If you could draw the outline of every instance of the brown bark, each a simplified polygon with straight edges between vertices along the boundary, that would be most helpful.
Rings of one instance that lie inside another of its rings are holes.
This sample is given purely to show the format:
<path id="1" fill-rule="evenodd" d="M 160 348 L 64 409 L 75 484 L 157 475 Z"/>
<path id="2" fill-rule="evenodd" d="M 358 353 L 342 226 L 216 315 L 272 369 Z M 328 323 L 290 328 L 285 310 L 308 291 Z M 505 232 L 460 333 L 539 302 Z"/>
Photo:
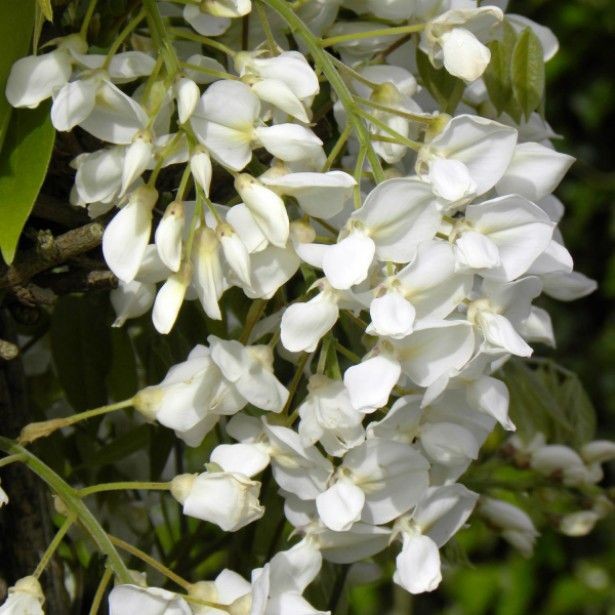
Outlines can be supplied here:
<path id="1" fill-rule="evenodd" d="M 54 534 L 50 513 L 53 508 L 48 490 L 23 464 L 14 463 L 1 470 L 2 486 L 8 494 L 10 501 L 0 514 L 0 572 L 6 585 L 12 585 L 16 580 L 33 572 L 41 556 Z M 0 432 L 7 437 L 16 437 L 24 425 L 30 421 L 25 377 L 21 361 L 18 357 L 8 361 L 0 360 Z M 60 562 L 54 558 L 41 579 L 46 597 L 46 613 L 65 614 L 69 612 L 69 601 L 63 582 L 63 572 Z M 0 310 L 0 338 L 13 344 L 17 342 L 15 327 L 6 310 Z"/>

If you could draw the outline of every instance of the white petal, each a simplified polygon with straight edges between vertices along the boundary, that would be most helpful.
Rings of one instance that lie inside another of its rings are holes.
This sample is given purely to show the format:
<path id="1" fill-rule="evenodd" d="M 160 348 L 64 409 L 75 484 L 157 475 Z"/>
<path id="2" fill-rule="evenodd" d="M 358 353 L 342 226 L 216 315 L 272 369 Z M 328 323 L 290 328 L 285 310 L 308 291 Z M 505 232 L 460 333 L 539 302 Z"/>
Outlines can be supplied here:
<path id="1" fill-rule="evenodd" d="M 279 124 L 271 126 L 258 127 L 254 130 L 258 139 L 269 153 L 283 161 L 289 162 L 293 162 L 312 158 L 318 155 L 322 147 L 322 141 L 309 129 L 296 124 Z"/>
<path id="2" fill-rule="evenodd" d="M 96 103 L 91 113 L 79 124 L 82 128 L 97 138 L 111 143 L 127 145 L 131 143 L 138 131 L 142 130 L 148 123 L 149 117 L 141 105 L 110 82 L 102 81 L 96 93 Z"/>
<path id="3" fill-rule="evenodd" d="M 227 472 L 235 472 L 243 474 L 250 478 L 264 470 L 269 464 L 270 458 L 262 446 L 256 444 L 242 443 L 234 444 L 220 444 L 213 450 L 210 456 L 210 461 L 219 465 Z"/>
<path id="4" fill-rule="evenodd" d="M 562 301 L 572 301 L 588 295 L 595 291 L 597 287 L 597 282 L 590 278 L 579 272 L 574 271 L 570 273 L 560 273 L 543 276 L 544 292 L 549 296 Z"/>
<path id="5" fill-rule="evenodd" d="M 252 214 L 256 222 L 263 233 L 272 244 L 279 247 L 284 247 L 288 240 L 290 226 L 287 212 L 283 201 L 279 196 L 249 175 L 241 174 L 235 178 L 235 188 Z"/>
<path id="6" fill-rule="evenodd" d="M 208 228 L 197 231 L 192 256 L 194 275 L 194 286 L 205 311 L 210 318 L 218 320 L 222 318 L 218 302 L 225 288 L 225 282 L 219 256 L 219 242 L 214 232 Z"/>
<path id="7" fill-rule="evenodd" d="M 352 176 L 341 171 L 333 171 L 326 173 L 314 173 L 310 172 L 292 173 L 281 177 L 261 178 L 264 184 L 270 186 L 280 193 L 295 197 L 303 210 L 309 215 L 324 219 L 329 219 L 341 212 L 346 202 L 352 195 L 356 182 Z"/>
<path id="8" fill-rule="evenodd" d="M 419 330 L 415 329 L 411 335 L 398 342 L 394 342 L 404 373 L 420 386 L 429 386 L 442 376 L 453 370 L 459 370 L 468 362 L 474 350 L 474 334 L 471 326 L 466 321 L 443 321 L 436 326 L 426 325 Z"/>
<path id="9" fill-rule="evenodd" d="M 153 149 L 153 145 L 150 139 L 137 137 L 127 148 L 125 154 L 122 172 L 122 180 L 120 194 L 122 196 L 133 183 L 149 166 L 152 159 Z"/>
<path id="10" fill-rule="evenodd" d="M 519 334 L 514 328 L 509 320 L 501 315 L 488 312 L 480 312 L 477 321 L 486 340 L 496 347 L 516 355 L 524 357 L 529 357 L 533 353 L 532 349 Z"/>
<path id="11" fill-rule="evenodd" d="M 466 219 L 480 232 L 486 235 L 497 246 L 501 263 L 501 273 L 493 272 L 507 281 L 513 280 L 526 272 L 539 255 L 547 248 L 552 238 L 554 225 L 540 208 L 522 197 L 511 195 L 468 206 L 466 210 Z"/>
<path id="12" fill-rule="evenodd" d="M 529 142 L 517 144 L 511 162 L 505 173 L 495 187 L 498 194 L 518 194 L 534 202 L 538 201 L 553 192 L 575 160 L 573 157 L 556 151 L 538 143 Z"/>
<path id="13" fill-rule="evenodd" d="M 284 312 L 281 323 L 281 341 L 285 348 L 293 353 L 302 351 L 313 352 L 316 348 L 323 335 L 333 327 L 339 316 L 339 310 L 334 295 L 329 292 L 321 292 L 306 303 L 300 302 L 288 306 Z"/>
<path id="14" fill-rule="evenodd" d="M 393 578 L 394 581 L 412 594 L 417 594 L 432 591 L 437 588 L 441 581 L 440 558 L 438 548 L 432 539 L 426 536 L 418 535 L 412 536 L 404 535 L 403 549 L 396 559 L 396 571 Z"/>
<path id="15" fill-rule="evenodd" d="M 429 166 L 429 177 L 434 193 L 446 200 L 454 202 L 459 200 L 474 193 L 476 186 L 470 175 L 467 167 L 461 162 L 457 160 L 442 158 L 436 158 Z"/>
<path id="16" fill-rule="evenodd" d="M 201 121 L 206 121 L 214 123 L 241 131 L 245 131 L 252 128 L 254 121 L 258 118 L 260 111 L 260 104 L 259 100 L 247 85 L 241 82 L 232 80 L 220 80 L 210 85 L 201 98 L 193 114 L 192 120 L 193 126 L 197 132 Z M 196 125 L 195 120 L 200 120 Z"/>
<path id="17" fill-rule="evenodd" d="M 159 333 L 166 334 L 170 332 L 176 320 L 185 297 L 187 288 L 190 282 L 191 272 L 188 266 L 176 273 L 172 274 L 159 290 L 154 305 L 152 315 L 152 320 L 155 327 Z"/>
<path id="18" fill-rule="evenodd" d="M 467 389 L 467 398 L 469 403 L 481 411 L 491 415 L 501 424 L 503 428 L 513 432 L 516 428 L 514 424 L 508 416 L 509 400 L 509 394 L 508 389 L 505 383 L 495 378 L 488 376 L 482 376 L 470 384 Z"/>
<path id="19" fill-rule="evenodd" d="M 133 80 L 139 77 L 148 77 L 153 71 L 155 64 L 155 59 L 151 56 L 145 53 L 138 51 L 126 51 L 115 54 L 111 59 L 108 69 L 108 73 L 112 81 L 121 83 Z"/>
<path id="20" fill-rule="evenodd" d="M 350 480 L 341 478 L 337 481 L 326 491 L 320 494 L 316 499 L 316 504 L 319 516 L 323 523 L 330 529 L 334 531 L 347 531 L 354 523 L 360 519 L 365 501 L 365 493 Z"/>
<path id="21" fill-rule="evenodd" d="M 131 282 L 136 275 L 142 262 L 151 232 L 152 210 L 157 198 L 157 193 L 149 189 L 138 189 L 131 197 L 127 205 L 120 210 L 106 227 L 103 237 L 102 246 L 104 257 L 109 267 L 119 279 L 125 282 Z"/>
<path id="22" fill-rule="evenodd" d="M 375 246 L 372 239 L 360 232 L 354 232 L 326 250 L 323 257 L 323 270 L 331 286 L 337 289 L 346 289 L 365 280 L 375 252 Z"/>
<path id="23" fill-rule="evenodd" d="M 13 107 L 21 107 L 34 108 L 42 101 L 52 96 L 55 91 L 65 85 L 70 77 L 72 68 L 69 54 L 62 50 L 57 50 L 37 56 L 29 56 L 19 59 L 13 65 L 6 86 L 6 98 Z"/>
<path id="24" fill-rule="evenodd" d="M 479 444 L 472 432 L 457 424 L 444 422 L 425 424 L 421 429 L 420 440 L 422 445 L 429 458 L 438 463 L 448 466 L 456 466 L 478 458 Z"/>
<path id="25" fill-rule="evenodd" d="M 182 252 L 182 236 L 184 228 L 184 208 L 182 203 L 178 201 L 173 201 L 168 206 L 156 230 L 155 237 L 155 241 L 159 256 L 166 267 L 175 272 L 179 271 Z"/>
<path id="26" fill-rule="evenodd" d="M 344 384 L 348 390 L 353 407 L 357 410 L 363 412 L 371 412 L 386 405 L 393 387 L 397 384 L 401 371 L 400 364 L 395 360 L 384 355 L 380 355 L 366 360 L 347 369 L 344 375 Z"/>
<path id="27" fill-rule="evenodd" d="M 68 131 L 85 120 L 90 115 L 94 108 L 99 81 L 97 78 L 77 80 L 66 84 L 62 88 L 55 96 L 51 111 L 51 119 L 55 128 L 60 131 Z"/>
<path id="28" fill-rule="evenodd" d="M 441 36 L 444 66 L 449 73 L 467 82 L 475 81 L 482 75 L 490 61 L 491 55 L 489 49 L 485 46 L 469 31 L 463 28 L 454 28 Z"/>
<path id="29" fill-rule="evenodd" d="M 319 89 L 318 78 L 302 53 L 295 51 L 284 51 L 278 55 L 270 58 L 254 58 L 250 63 L 261 78 L 274 79 L 285 82 L 300 100 L 311 97 L 318 93 Z"/>
<path id="30" fill-rule="evenodd" d="M 217 17 L 205 12 L 201 11 L 200 6 L 196 4 L 187 4 L 184 8 L 183 15 L 184 19 L 200 34 L 204 36 L 218 36 L 224 33 L 229 27 L 231 23 L 231 19 L 224 17 Z"/>
<path id="31" fill-rule="evenodd" d="M 255 83 L 252 87 L 253 92 L 255 92 L 260 99 L 271 104 L 280 109 L 289 115 L 296 118 L 305 123 L 310 122 L 303 104 L 284 82 L 271 79 L 264 79 Z"/>
<path id="32" fill-rule="evenodd" d="M 225 258 L 227 263 L 243 284 L 250 286 L 251 282 L 250 265 L 250 256 L 244 244 L 228 223 L 221 223 L 216 229 Z"/>
<path id="33" fill-rule="evenodd" d="M 260 229 L 249 209 L 243 204 L 238 204 L 229 209 L 226 216 L 227 221 L 237 233 L 250 254 L 261 251 L 267 247 L 268 243 L 267 239 Z"/>
<path id="34" fill-rule="evenodd" d="M 193 80 L 184 77 L 180 77 L 175 85 L 175 94 L 177 101 L 177 106 L 179 123 L 183 124 L 189 119 L 196 107 L 201 95 L 199 87 Z"/>
<path id="35" fill-rule="evenodd" d="M 204 150 L 191 155 L 190 162 L 191 172 L 195 181 L 201 188 L 206 196 L 209 196 L 210 187 L 212 175 L 212 167 L 209 155 Z"/>
<path id="36" fill-rule="evenodd" d="M 376 245 L 378 258 L 383 261 L 408 262 L 414 257 L 417 245 L 421 242 L 433 238 L 440 224 L 441 216 L 437 209 L 436 200 L 429 185 L 417 179 L 410 178 L 396 179 L 385 180 L 371 191 L 362 207 L 352 214 L 352 219 L 360 220 L 368 230 Z"/>
<path id="37" fill-rule="evenodd" d="M 476 194 L 483 194 L 493 187 L 500 179 L 509 165 L 512 158 L 517 140 L 517 133 L 515 129 L 485 118 L 469 115 L 461 115 L 453 118 L 444 129 L 427 147 L 447 158 L 461 161 L 468 169 L 469 173 L 476 185 Z"/>
<path id="38" fill-rule="evenodd" d="M 467 231 L 460 234 L 455 243 L 457 260 L 459 264 L 462 268 L 475 269 L 491 269 L 500 265 L 500 257 L 498 248 L 489 237 L 479 232 L 473 231 Z"/>
<path id="39" fill-rule="evenodd" d="M 408 335 L 412 332 L 416 312 L 412 304 L 396 292 L 389 292 L 384 295 L 373 300 L 370 305 L 370 314 L 372 322 L 367 332 L 372 331 L 378 335 L 396 338 L 402 338 Z"/>
<path id="40" fill-rule="evenodd" d="M 145 284 L 134 280 L 128 283 L 120 282 L 117 288 L 113 289 L 110 293 L 110 299 L 116 314 L 116 318 L 112 325 L 114 327 L 120 327 L 129 319 L 138 317 L 146 313 L 153 305 L 156 294 L 156 289 L 154 285 L 150 284 Z"/>

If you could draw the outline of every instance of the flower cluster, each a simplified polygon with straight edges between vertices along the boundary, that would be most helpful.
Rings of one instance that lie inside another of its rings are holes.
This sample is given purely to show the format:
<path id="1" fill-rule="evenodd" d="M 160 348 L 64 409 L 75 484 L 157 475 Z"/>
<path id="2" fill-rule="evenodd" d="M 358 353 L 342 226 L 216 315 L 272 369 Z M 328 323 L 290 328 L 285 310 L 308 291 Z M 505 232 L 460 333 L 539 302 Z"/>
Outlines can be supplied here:
<path id="1" fill-rule="evenodd" d="M 148 4 L 150 32 L 135 18 L 131 49 L 98 55 L 76 34 L 55 41 L 55 50 L 16 62 L 6 90 L 12 105 L 31 108 L 52 97 L 51 120 L 58 131 L 80 128 L 102 142 L 100 149 L 76 157 L 72 204 L 86 207 L 91 216 L 110 215 L 102 246 L 106 262 L 120 283 L 111 295 L 119 326 L 150 311 L 157 332 L 170 333 L 184 301 L 199 301 L 208 319 L 233 322 L 224 294 L 236 286 L 253 302 L 241 335 L 229 326 L 228 340 L 210 334 L 157 385 L 142 389 L 133 402 L 143 415 L 173 430 L 188 446 L 198 446 L 217 424 L 229 439 L 214 448 L 204 473 L 175 476 L 170 491 L 185 513 L 233 532 L 263 516 L 258 477 L 269 468 L 284 501 L 284 514 L 302 540 L 253 572 L 250 582 L 226 569 L 213 581 L 194 583 L 186 596 L 141 584 L 115 586 L 108 601 L 112 615 L 139 612 L 267 614 L 318 613 L 301 595 L 325 561 L 354 564 L 395 545 L 395 582 L 413 594 L 433 590 L 441 581 L 440 548 L 465 524 L 480 498 L 459 481 L 496 425 L 513 431 L 507 386 L 493 374 L 512 356 L 530 357 L 533 343 L 555 344 L 550 315 L 534 303 L 542 293 L 566 301 L 593 292 L 595 283 L 576 271 L 557 227 L 565 209 L 553 192 L 574 160 L 552 148 L 553 131 L 535 111 L 519 119 L 495 111 L 481 77 L 490 63 L 490 42 L 501 39 L 503 28 L 530 29 L 542 44 L 545 61 L 552 57 L 558 45 L 549 30 L 520 16 L 504 15 L 502 2 L 406 0 L 376 1 L 309 0 L 296 3 L 229 0 Z M 566 486 L 600 480 L 599 463 L 614 456 L 612 444 L 591 443 L 582 451 L 517 441 L 517 449 L 540 474 L 561 473 Z M 529 553 L 537 531 L 525 513 L 506 503 L 483 497 L 477 509 L 514 544 Z M 444 113 L 416 67 L 417 52 L 466 92 L 457 108 Z M 328 110 L 338 142 L 325 148 L 319 123 Z M 164 174 L 179 181 L 169 198 L 156 187 Z M 294 378 L 284 384 L 276 369 L 295 366 Z M 358 15 L 349 22 L 337 18 L 342 6 Z M 244 24 L 247 50 L 237 51 Z"/>

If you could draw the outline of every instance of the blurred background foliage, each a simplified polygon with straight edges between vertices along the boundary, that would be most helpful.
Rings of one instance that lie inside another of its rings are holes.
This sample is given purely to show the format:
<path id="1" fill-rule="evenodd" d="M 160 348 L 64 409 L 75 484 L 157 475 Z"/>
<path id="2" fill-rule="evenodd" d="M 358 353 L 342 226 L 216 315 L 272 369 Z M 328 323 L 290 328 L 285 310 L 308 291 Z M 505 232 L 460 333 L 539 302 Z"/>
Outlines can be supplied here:
<path id="1" fill-rule="evenodd" d="M 571 305 L 550 301 L 544 305 L 553 317 L 558 346 L 554 351 L 542 347 L 537 352 L 579 375 L 597 411 L 597 436 L 615 440 L 615 317 L 611 308 L 615 292 L 615 258 L 610 249 L 615 231 L 615 153 L 615 0 L 512 0 L 509 9 L 550 27 L 561 41 L 560 53 L 547 64 L 546 118 L 562 139 L 555 145 L 578 159 L 557 193 L 568 209 L 561 228 L 578 270 L 599 281 L 599 291 Z M 445 551 L 445 580 L 436 593 L 414 597 L 392 587 L 389 574 L 378 579 L 373 566 L 358 566 L 345 575 L 325 567 L 321 585 L 311 588 L 314 603 L 339 615 L 523 615 L 540 612 L 544 615 L 615 615 L 615 522 L 612 515 L 585 538 L 568 538 L 543 527 L 533 558 L 526 560 L 477 519 Z M 106 294 L 61 296 L 50 316 L 41 310 L 31 323 L 26 312 L 19 321 L 20 332 L 33 340 L 49 340 L 56 371 L 37 369 L 34 351 L 27 361 L 31 409 L 35 419 L 67 414 L 66 400 L 76 411 L 132 396 L 139 386 L 160 381 L 171 364 L 183 360 L 193 345 L 222 326 L 203 317 L 191 302 L 183 308 L 177 327 L 170 336 L 156 336 L 148 315 L 131 324 L 131 336 L 126 329 L 110 329 L 113 315 Z M 196 579 L 213 577 L 222 567 L 230 567 L 245 575 L 282 547 L 289 528 L 277 525 L 279 499 L 265 477 L 263 491 L 270 516 L 232 539 L 232 549 L 222 531 L 178 514 L 178 507 L 165 497 L 135 494 L 129 504 L 123 495 L 88 502 L 107 523 L 108 530 L 155 555 L 180 574 Z M 154 425 L 146 426 L 122 413 L 111 417 L 103 434 L 94 420 L 67 437 L 58 434 L 37 444 L 35 452 L 72 483 L 92 484 L 117 480 L 157 480 L 166 466 L 175 464 L 179 471 L 196 471 L 213 447 L 216 433 L 195 450 L 184 451 L 170 431 Z M 75 574 L 76 594 L 83 599 L 72 608 L 74 614 L 84 612 L 103 571 L 103 562 L 77 537 L 60 552 Z M 93 149 L 83 133 L 57 136 L 54 162 L 43 192 L 65 202 L 73 179 L 66 163 L 82 149 Z M 240 323 L 249 304 L 238 293 L 228 292 L 224 299 Z M 107 6 L 109 20 L 126 9 L 122 0 L 111 0 Z M 486 445 L 487 456 L 504 440 L 498 432 Z M 337 599 L 338 589 L 346 579 L 351 590 Z M 392 572 L 393 551 L 381 560 Z M 612 484 L 614 472 L 611 464 L 604 482 Z M 280 372 L 290 369 L 288 363 L 280 362 Z M 114 31 L 103 24 L 100 35 Z M 525 508 L 534 515 L 536 502 Z M 520 502 L 527 497 L 518 486 Z M 43 38 L 60 33 L 51 29 Z"/>
<path id="2" fill-rule="evenodd" d="M 613 439 L 615 435 L 615 315 L 612 308 L 615 295 L 615 253 L 612 249 L 615 232 L 615 41 L 615 2 L 611 0 L 511 0 L 508 11 L 523 15 L 551 28 L 560 41 L 560 51 L 546 66 L 547 85 L 546 116 L 553 129 L 562 136 L 555 147 L 576 157 L 577 161 L 556 193 L 567 208 L 561 227 L 565 241 L 575 260 L 575 268 L 598 281 L 598 291 L 584 299 L 568 304 L 551 301 L 546 306 L 553 318 L 557 342 L 556 350 L 539 349 L 540 356 L 551 356 L 560 364 L 578 373 L 595 406 L 598 420 L 597 435 Z M 400 594 L 392 612 L 396 615 L 419 615 L 436 613 L 444 615 L 524 615 L 532 613 L 547 615 L 615 615 L 615 521 L 612 514 L 584 538 L 569 538 L 546 529 L 538 540 L 533 558 L 526 560 L 475 522 L 458 536 L 470 562 L 451 570 L 437 593 L 409 600 Z M 353 600 L 356 614 L 375 615 L 382 612 L 378 600 L 366 590 L 355 590 Z M 613 484 L 613 465 L 604 482 Z"/>

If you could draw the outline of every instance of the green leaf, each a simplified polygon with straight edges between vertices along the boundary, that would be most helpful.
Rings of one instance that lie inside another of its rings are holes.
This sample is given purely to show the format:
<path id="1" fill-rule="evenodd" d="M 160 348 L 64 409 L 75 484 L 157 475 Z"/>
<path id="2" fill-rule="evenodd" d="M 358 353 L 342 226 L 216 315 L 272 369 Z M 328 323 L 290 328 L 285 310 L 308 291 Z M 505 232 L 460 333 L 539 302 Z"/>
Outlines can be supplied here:
<path id="1" fill-rule="evenodd" d="M 511 67 L 513 51 L 517 40 L 517 36 L 515 30 L 505 21 L 503 25 L 504 35 L 502 40 L 496 40 L 492 41 L 487 45 L 491 53 L 491 60 L 483 76 L 484 81 L 491 101 L 495 107 L 498 113 L 502 113 L 510 103 L 512 96 Z"/>
<path id="2" fill-rule="evenodd" d="M 33 207 L 45 177 L 52 153 L 55 136 L 55 131 L 49 118 L 49 103 L 40 105 L 36 110 L 17 109 L 13 112 L 12 118 L 0 156 L 0 220 L 0 250 L 6 263 L 12 263 L 21 233 Z"/>
<path id="3" fill-rule="evenodd" d="M 4 94 L 7 81 L 13 63 L 20 58 L 28 53 L 30 40 L 33 28 L 35 16 L 35 0 L 1 0 L 0 5 L 0 39 L 1 43 L 0 64 L 0 151 L 3 144 L 12 109 Z"/>
<path id="4" fill-rule="evenodd" d="M 596 423 L 596 413 L 592 403 L 579 378 L 575 375 L 567 378 L 555 391 L 559 402 L 569 421 L 574 426 L 573 437 L 574 444 L 583 445 L 592 439 L 595 435 Z"/>
<path id="5" fill-rule="evenodd" d="M 110 328 L 107 322 L 106 313 L 107 305 L 101 296 L 64 296 L 56 303 L 51 322 L 51 345 L 53 358 L 59 380 L 68 400 L 77 411 L 98 407 L 107 403 L 106 377 L 111 365 L 111 345 Z"/>
<path id="6" fill-rule="evenodd" d="M 512 83 L 514 99 L 521 107 L 522 111 L 526 118 L 530 117 L 531 113 L 537 109 L 543 98 L 545 86 L 545 72 L 542 46 L 539 39 L 529 27 L 522 31 L 513 50 L 511 68 Z"/>
<path id="7" fill-rule="evenodd" d="M 134 349 L 131 340 L 125 328 L 113 328 L 111 332 L 112 354 L 112 361 L 107 379 L 107 384 L 113 399 L 118 401 L 132 397 L 136 392 L 138 388 L 137 366 Z"/>
<path id="8" fill-rule="evenodd" d="M 107 445 L 99 449 L 88 459 L 84 465 L 88 467 L 98 467 L 113 464 L 148 446 L 150 441 L 150 425 L 141 425 L 114 439 Z"/>
<path id="9" fill-rule="evenodd" d="M 462 98 L 465 89 L 465 85 L 463 81 L 450 75 L 445 69 L 435 69 L 431 63 L 427 55 L 417 48 L 416 59 L 419 72 L 423 86 L 426 87 L 445 113 L 453 113 Z"/>

